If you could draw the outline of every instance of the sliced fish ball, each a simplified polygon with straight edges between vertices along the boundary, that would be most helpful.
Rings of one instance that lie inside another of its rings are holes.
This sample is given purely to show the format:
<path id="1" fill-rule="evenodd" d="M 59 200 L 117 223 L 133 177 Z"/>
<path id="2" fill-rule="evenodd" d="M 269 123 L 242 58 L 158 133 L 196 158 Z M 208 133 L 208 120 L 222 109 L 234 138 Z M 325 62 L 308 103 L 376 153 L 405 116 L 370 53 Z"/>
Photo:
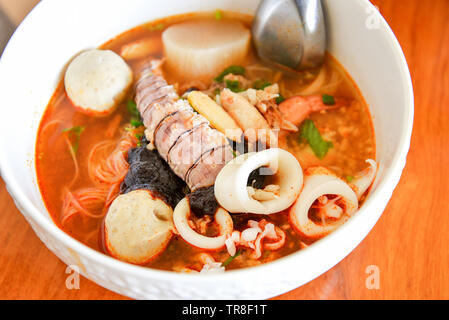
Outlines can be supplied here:
<path id="1" fill-rule="evenodd" d="M 69 65 L 66 72 L 64 81 L 67 94 L 70 99 L 78 109 L 88 114 L 100 116 L 110 114 L 125 97 L 132 84 L 133 78 L 133 74 L 131 70 L 124 60 L 117 54 L 109 50 L 100 50 L 94 49 L 82 53 L 75 58 Z"/>
<path id="2" fill-rule="evenodd" d="M 250 32 L 242 23 L 234 21 L 207 19 L 183 22 L 170 27 L 162 33 L 162 38 L 166 60 L 166 66 L 172 71 L 186 80 L 194 78 L 195 79 L 206 80 L 217 75 L 225 68 L 231 65 L 237 65 L 243 63 L 248 52 L 250 41 Z"/>
<path id="3" fill-rule="evenodd" d="M 297 159 L 290 153 L 282 149 L 274 148 L 255 153 L 248 153 L 240 156 L 227 163 L 225 167 L 219 173 L 215 182 L 215 196 L 218 202 L 223 208 L 232 213 L 241 213 L 270 214 L 282 211 L 291 206 L 295 201 L 300 193 L 303 182 L 303 174 L 302 169 Z M 276 189 L 277 193 L 276 197 L 271 197 L 270 200 L 257 200 L 252 197 L 247 187 L 248 178 L 253 171 L 262 167 L 267 167 L 267 173 L 274 173 L 274 177 L 277 185 Z"/>
<path id="4" fill-rule="evenodd" d="M 136 190 L 126 194 L 122 194 L 114 200 L 109 209 L 105 219 L 105 246 L 111 256 L 126 262 L 142 265 L 147 263 L 165 249 L 169 242 L 172 236 L 174 228 L 172 217 L 173 217 L 173 209 L 163 201 L 155 196 L 149 190 Z"/>

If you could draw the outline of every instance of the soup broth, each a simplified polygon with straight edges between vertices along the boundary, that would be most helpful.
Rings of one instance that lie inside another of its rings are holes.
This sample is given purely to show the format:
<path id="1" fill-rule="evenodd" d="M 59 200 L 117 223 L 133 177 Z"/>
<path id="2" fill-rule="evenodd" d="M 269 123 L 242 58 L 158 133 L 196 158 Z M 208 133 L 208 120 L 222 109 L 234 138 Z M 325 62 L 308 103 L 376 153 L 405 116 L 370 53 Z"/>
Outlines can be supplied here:
<path id="1" fill-rule="evenodd" d="M 120 192 L 120 181 L 111 185 L 106 192 L 106 203 L 98 200 L 94 194 L 90 194 L 89 215 L 79 214 L 64 216 L 63 209 L 65 200 L 69 191 L 92 188 L 96 185 L 91 179 L 89 162 L 113 152 L 126 133 L 131 131 L 136 140 L 131 142 L 134 148 L 139 145 L 144 131 L 128 127 L 133 116 L 127 107 L 134 98 L 134 89 L 130 91 L 114 112 L 104 117 L 93 117 L 75 108 L 65 91 L 64 81 L 61 81 L 46 109 L 39 128 L 36 147 L 36 166 L 38 182 L 44 202 L 55 223 L 64 231 L 87 246 L 107 254 L 104 245 L 104 217 L 111 202 Z M 316 166 L 322 166 L 334 172 L 341 180 L 350 183 L 358 173 L 367 168 L 366 159 L 374 159 L 376 151 L 373 126 L 367 105 L 353 80 L 344 69 L 331 55 L 327 54 L 322 69 L 291 73 L 278 70 L 259 60 L 251 47 L 243 66 L 246 70 L 245 77 L 250 84 L 262 80 L 271 84 L 277 83 L 283 100 L 293 97 L 315 95 L 346 98 L 350 103 L 340 108 L 331 108 L 313 112 L 307 116 L 307 121 L 317 129 L 322 140 L 330 144 L 324 157 L 318 156 L 302 134 L 301 126 L 297 132 L 280 131 L 278 147 L 287 150 L 295 156 L 303 169 Z M 253 266 L 272 261 L 302 249 L 320 238 L 305 236 L 290 224 L 288 210 L 268 215 L 260 215 L 247 213 L 231 214 L 235 230 L 243 232 L 250 220 L 270 222 L 285 233 L 285 245 L 275 250 L 264 250 L 259 258 L 254 259 L 254 251 L 242 246 L 232 257 L 226 247 L 210 251 L 193 246 L 175 232 L 164 251 L 143 265 L 153 268 L 175 271 L 200 271 L 204 263 L 197 256 L 205 252 L 228 270 Z M 217 16 L 213 13 L 175 16 L 145 24 L 123 33 L 100 47 L 121 54 L 124 46 L 145 39 L 152 39 L 151 58 L 164 59 L 164 51 L 161 37 L 163 32 L 170 26 L 184 21 Z M 187 89 L 199 87 L 194 78 L 189 81 L 178 79 L 176 74 L 162 67 L 165 78 L 182 95 Z M 205 235 L 214 236 L 220 234 L 217 226 L 212 223 L 213 217 L 191 217 L 198 231 L 202 228 Z M 252 17 L 228 12 L 221 12 L 220 19 L 238 20 L 249 28 Z M 142 65 L 148 57 L 126 60 L 134 74 L 138 74 Z M 201 81 L 205 92 L 214 82 L 215 75 L 210 75 L 210 79 Z M 318 224 L 321 218 L 315 218 L 312 209 L 309 214 Z M 363 203 L 366 193 L 359 199 L 359 206 Z M 333 201 L 331 195 L 325 201 Z"/>

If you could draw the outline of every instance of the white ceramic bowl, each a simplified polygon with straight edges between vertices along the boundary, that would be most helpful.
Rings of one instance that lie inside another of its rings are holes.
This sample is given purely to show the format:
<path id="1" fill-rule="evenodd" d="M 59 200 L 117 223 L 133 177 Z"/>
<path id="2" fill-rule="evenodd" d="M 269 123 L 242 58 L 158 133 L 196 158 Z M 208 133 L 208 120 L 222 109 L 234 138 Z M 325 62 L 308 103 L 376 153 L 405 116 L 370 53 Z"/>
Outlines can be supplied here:
<path id="1" fill-rule="evenodd" d="M 378 158 L 382 168 L 371 194 L 359 212 L 337 231 L 306 249 L 271 263 L 262 266 L 215 275 L 193 275 L 159 271 L 123 263 L 93 250 L 73 239 L 54 225 L 43 204 L 37 184 L 34 163 L 36 134 L 40 119 L 67 62 L 81 50 L 98 46 L 121 32 L 151 20 L 180 13 L 213 10 L 219 8 L 253 14 L 260 0 L 172 0 L 168 1 L 120 0 L 44 0 L 33 10 L 19 27 L 6 48 L 0 63 L 0 170 L 9 191 L 17 206 L 46 246 L 68 265 L 78 265 L 84 276 L 113 291 L 133 298 L 156 299 L 188 298 L 201 299 L 255 299 L 272 297 L 302 285 L 330 269 L 354 249 L 368 233 L 379 218 L 400 178 L 408 152 L 413 120 L 413 96 L 411 80 L 406 62 L 398 42 L 386 22 L 367 0 L 324 1 L 328 19 L 329 39 L 329 51 L 341 62 L 356 81 L 369 105 L 374 119 L 377 142 Z"/>

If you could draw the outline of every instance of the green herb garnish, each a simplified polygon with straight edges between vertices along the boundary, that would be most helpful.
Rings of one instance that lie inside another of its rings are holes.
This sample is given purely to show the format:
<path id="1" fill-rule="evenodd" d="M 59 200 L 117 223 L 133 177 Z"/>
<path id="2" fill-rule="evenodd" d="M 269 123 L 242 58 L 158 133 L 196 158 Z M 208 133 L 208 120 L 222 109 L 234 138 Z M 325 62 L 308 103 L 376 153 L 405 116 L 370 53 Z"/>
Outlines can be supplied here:
<path id="1" fill-rule="evenodd" d="M 253 85 L 253 88 L 258 90 L 262 90 L 267 87 L 271 85 L 272 84 L 268 81 L 261 79 L 260 80 L 256 80 Z"/>
<path id="2" fill-rule="evenodd" d="M 143 134 L 139 133 L 137 133 L 136 132 L 135 137 L 137 140 L 137 146 L 140 147 L 142 143 L 141 144 L 142 137 L 143 139 Z"/>
<path id="3" fill-rule="evenodd" d="M 67 133 L 68 136 L 71 141 L 71 147 L 74 154 L 76 154 L 79 148 L 79 143 L 81 134 L 82 134 L 85 129 L 85 127 L 83 126 L 73 126 L 75 127 L 65 129 L 61 132 Z"/>
<path id="4" fill-rule="evenodd" d="M 322 100 L 325 105 L 335 105 L 335 100 L 333 96 L 324 94 L 322 96 Z"/>
<path id="5" fill-rule="evenodd" d="M 303 123 L 300 130 L 300 137 L 308 142 L 309 145 L 315 154 L 319 159 L 323 159 L 327 153 L 329 149 L 333 147 L 332 142 L 324 140 L 312 120 L 306 119 Z"/>
<path id="6" fill-rule="evenodd" d="M 231 256 L 226 259 L 222 264 L 223 267 L 226 267 L 228 265 L 236 258 L 243 253 L 242 252 L 241 250 L 238 250 L 234 256 Z"/>
<path id="7" fill-rule="evenodd" d="M 127 109 L 131 116 L 130 122 L 132 126 L 136 128 L 143 125 L 142 118 L 141 120 L 140 112 L 138 111 L 136 103 L 134 101 L 130 100 L 127 104 Z"/>
<path id="8" fill-rule="evenodd" d="M 240 82 L 237 80 L 227 80 L 225 81 L 226 85 L 226 88 L 230 89 L 232 91 L 237 93 L 245 90 L 240 87 Z"/>
<path id="9" fill-rule="evenodd" d="M 132 126 L 136 128 L 141 126 L 143 125 L 142 121 L 139 120 L 141 119 L 138 120 L 134 118 L 131 118 L 130 122 Z"/>
<path id="10" fill-rule="evenodd" d="M 241 66 L 229 66 L 220 73 L 214 80 L 217 82 L 223 82 L 225 76 L 229 74 L 240 75 L 244 75 L 245 73 L 245 68 L 244 68 Z"/>
<path id="11" fill-rule="evenodd" d="M 286 100 L 280 93 L 279 95 L 276 99 L 276 103 L 279 104 Z"/>
<path id="12" fill-rule="evenodd" d="M 215 19 L 217 20 L 221 20 L 223 18 L 223 14 L 221 10 L 219 9 L 217 9 L 214 14 Z"/>
<path id="13" fill-rule="evenodd" d="M 127 104 L 127 109 L 131 116 L 140 116 L 140 114 L 138 110 L 137 109 L 137 105 L 134 101 L 130 100 L 129 100 Z"/>
<path id="14" fill-rule="evenodd" d="M 350 175 L 346 177 L 346 179 L 349 183 L 353 181 L 354 178 L 355 177 Z"/>

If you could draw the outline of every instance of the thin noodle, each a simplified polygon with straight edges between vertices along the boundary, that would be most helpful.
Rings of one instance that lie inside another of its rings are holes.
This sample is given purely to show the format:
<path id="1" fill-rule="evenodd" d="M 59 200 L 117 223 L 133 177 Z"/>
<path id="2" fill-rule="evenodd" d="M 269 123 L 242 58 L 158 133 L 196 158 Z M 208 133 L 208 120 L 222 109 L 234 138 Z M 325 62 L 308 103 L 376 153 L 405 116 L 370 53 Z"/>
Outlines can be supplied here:
<path id="1" fill-rule="evenodd" d="M 75 168 L 75 172 L 74 176 L 69 184 L 67 188 L 70 188 L 76 181 L 79 175 L 79 167 L 75 152 L 74 153 L 73 147 L 68 138 L 69 137 L 65 137 L 65 140 L 68 146 L 69 151 L 71 156 L 74 163 Z"/>
<path id="2" fill-rule="evenodd" d="M 76 191 L 73 193 L 67 189 L 66 194 L 63 205 L 63 209 L 62 213 L 61 222 L 64 225 L 68 218 L 78 213 L 80 213 L 88 217 L 96 219 L 101 218 L 105 215 L 104 209 L 100 214 L 95 214 L 90 211 L 105 204 L 106 196 L 106 192 L 104 188 L 85 188 Z"/>
<path id="3" fill-rule="evenodd" d="M 324 66 L 320 71 L 316 79 L 309 85 L 305 88 L 295 93 L 295 95 L 309 95 L 317 93 L 318 90 L 323 86 L 326 79 L 326 73 L 327 75 L 326 69 Z"/>
<path id="4" fill-rule="evenodd" d="M 118 114 L 110 121 L 110 123 L 105 131 L 105 136 L 110 139 L 114 137 L 118 130 L 122 119 L 122 115 Z"/>
<path id="5" fill-rule="evenodd" d="M 273 70 L 267 67 L 261 65 L 255 64 L 254 65 L 250 65 L 246 67 L 245 67 L 247 74 L 247 76 L 251 79 L 262 78 L 266 80 L 271 80 L 273 76 Z"/>
<path id="6" fill-rule="evenodd" d="M 46 130 L 53 125 L 57 124 L 61 124 L 64 122 L 61 120 L 53 120 L 51 121 L 46 124 L 45 125 L 41 130 L 40 134 L 43 135 Z"/>
<path id="7" fill-rule="evenodd" d="M 73 192 L 69 190 L 75 180 L 71 182 L 65 191 L 65 195 L 63 205 L 61 217 L 61 223 L 64 225 L 70 217 L 79 214 L 94 219 L 98 219 L 104 217 L 108 208 L 119 192 L 120 185 L 124 178 L 128 170 L 127 153 L 129 149 L 135 146 L 135 142 L 131 136 L 127 135 L 120 140 L 116 147 L 106 158 L 102 157 L 95 159 L 95 154 L 100 151 L 113 146 L 114 142 L 109 140 L 103 141 L 95 145 L 92 149 L 88 157 L 88 173 L 92 181 L 98 185 L 96 187 L 79 189 Z M 79 169 L 75 154 L 70 143 L 67 138 L 67 142 L 71 151 L 71 155 L 75 162 L 76 170 L 75 178 L 79 176 Z M 97 211 L 102 207 L 101 213 L 95 213 L 92 211 Z M 100 159 L 99 163 L 95 162 Z"/>

